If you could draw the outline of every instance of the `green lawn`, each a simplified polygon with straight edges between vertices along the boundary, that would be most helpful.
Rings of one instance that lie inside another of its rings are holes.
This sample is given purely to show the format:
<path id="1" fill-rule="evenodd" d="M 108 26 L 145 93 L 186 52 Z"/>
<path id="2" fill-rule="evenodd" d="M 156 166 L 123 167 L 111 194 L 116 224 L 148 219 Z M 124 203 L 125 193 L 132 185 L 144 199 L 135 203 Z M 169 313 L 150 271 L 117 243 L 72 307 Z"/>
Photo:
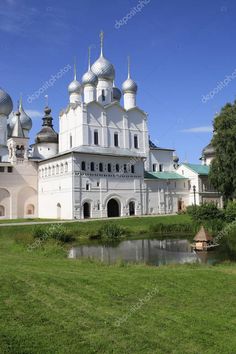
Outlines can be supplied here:
<path id="1" fill-rule="evenodd" d="M 0 238 L 0 353 L 23 354 L 45 354 L 68 353 L 72 354 L 109 353 L 130 354 L 183 353 L 235 353 L 236 343 L 235 331 L 236 321 L 236 265 L 232 264 L 211 267 L 194 265 L 176 266 L 150 267 L 142 265 L 117 265 L 109 266 L 86 261 L 64 259 L 64 251 L 51 246 L 51 257 L 49 247 L 47 255 L 40 249 L 34 252 L 28 252 L 23 244 L 15 241 L 16 237 L 2 234 Z"/>
<path id="2" fill-rule="evenodd" d="M 110 223 L 115 223 L 126 229 L 129 233 L 136 234 L 141 234 L 145 233 L 150 232 L 150 226 L 162 223 L 162 224 L 166 225 L 175 224 L 192 224 L 190 217 L 187 215 L 174 215 L 172 216 L 146 217 L 120 218 L 109 220 Z M 63 225 L 68 229 L 72 231 L 76 238 L 83 238 L 87 239 L 87 236 L 95 234 L 98 230 L 103 224 L 108 222 L 108 220 L 90 220 L 92 221 L 80 222 L 69 222 Z M 16 235 L 26 237 L 32 234 L 32 231 L 35 227 L 35 225 L 21 225 L 19 222 L 19 225 L 13 226 L 10 225 L 5 227 L 5 226 L 0 227 L 0 235 Z M 48 225 L 43 226 L 41 227 L 48 227 Z"/>

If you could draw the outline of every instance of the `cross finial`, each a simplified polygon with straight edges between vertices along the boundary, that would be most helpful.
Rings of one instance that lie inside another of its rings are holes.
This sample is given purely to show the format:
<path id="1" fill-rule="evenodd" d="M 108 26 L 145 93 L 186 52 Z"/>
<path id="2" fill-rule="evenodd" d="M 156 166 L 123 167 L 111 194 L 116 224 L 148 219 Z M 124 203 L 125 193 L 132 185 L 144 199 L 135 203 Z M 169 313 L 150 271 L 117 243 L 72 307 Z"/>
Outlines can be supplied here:
<path id="1" fill-rule="evenodd" d="M 77 78 L 77 73 L 76 70 L 77 72 L 76 67 L 76 57 L 74 57 L 74 80 L 78 79 Z"/>
<path id="2" fill-rule="evenodd" d="M 91 66 L 91 46 L 89 46 L 88 49 L 88 72 L 90 70 Z"/>
<path id="3" fill-rule="evenodd" d="M 48 97 L 50 96 L 46 95 L 45 96 L 45 102 L 47 108 L 48 106 Z"/>
<path id="4" fill-rule="evenodd" d="M 127 57 L 128 65 L 128 79 L 130 79 L 130 56 Z"/>
<path id="5" fill-rule="evenodd" d="M 104 38 L 104 33 L 101 29 L 100 36 L 100 40 L 101 52 L 101 56 L 103 56 L 103 52 Z"/>

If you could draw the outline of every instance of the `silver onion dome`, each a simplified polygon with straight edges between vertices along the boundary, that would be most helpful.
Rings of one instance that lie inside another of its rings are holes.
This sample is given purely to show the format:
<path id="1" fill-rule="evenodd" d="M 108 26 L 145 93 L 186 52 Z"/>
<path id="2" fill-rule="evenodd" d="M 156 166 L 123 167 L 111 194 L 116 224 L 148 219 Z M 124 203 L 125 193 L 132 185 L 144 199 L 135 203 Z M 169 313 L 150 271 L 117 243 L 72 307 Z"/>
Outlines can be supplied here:
<path id="1" fill-rule="evenodd" d="M 137 89 L 138 89 L 137 85 L 131 78 L 127 78 L 129 79 L 126 79 L 122 85 L 122 89 L 123 93 L 137 93 Z"/>
<path id="2" fill-rule="evenodd" d="M 116 101 L 120 101 L 122 93 L 121 95 L 121 93 L 120 89 L 116 87 L 113 87 L 113 91 L 112 92 L 113 96 L 113 100 Z"/>
<path id="3" fill-rule="evenodd" d="M 22 102 L 22 98 L 20 101 L 19 108 L 20 116 L 20 120 L 23 130 L 27 130 L 30 131 L 32 127 L 32 120 L 26 113 L 23 108 Z"/>
<path id="4" fill-rule="evenodd" d="M 123 94 L 126 93 L 137 93 L 138 87 L 134 80 L 130 78 L 130 57 L 128 57 L 128 75 L 127 79 L 123 82 L 122 87 Z"/>
<path id="5" fill-rule="evenodd" d="M 20 120 L 23 131 L 24 130 L 30 131 L 32 127 L 32 119 L 28 116 L 24 110 L 22 103 L 22 99 L 20 99 L 19 108 L 20 116 Z M 15 125 L 17 119 L 17 115 L 15 112 L 9 121 L 9 125 L 11 129 L 13 129 Z"/>
<path id="6" fill-rule="evenodd" d="M 0 114 L 7 116 L 12 112 L 13 107 L 13 103 L 11 98 L 7 92 L 5 92 L 1 87 L 0 89 Z"/>
<path id="7" fill-rule="evenodd" d="M 89 85 L 96 86 L 98 81 L 98 79 L 96 75 L 90 70 L 89 70 L 83 75 L 82 79 L 82 82 L 83 86 Z"/>
<path id="8" fill-rule="evenodd" d="M 81 90 L 81 85 L 77 80 L 76 78 L 69 84 L 68 89 L 69 94 L 75 93 L 80 94 Z"/>
<path id="9" fill-rule="evenodd" d="M 114 80 L 115 76 L 115 70 L 113 65 L 102 55 L 95 61 L 91 68 L 92 72 L 96 75 L 98 79 L 110 80 L 110 81 Z"/>

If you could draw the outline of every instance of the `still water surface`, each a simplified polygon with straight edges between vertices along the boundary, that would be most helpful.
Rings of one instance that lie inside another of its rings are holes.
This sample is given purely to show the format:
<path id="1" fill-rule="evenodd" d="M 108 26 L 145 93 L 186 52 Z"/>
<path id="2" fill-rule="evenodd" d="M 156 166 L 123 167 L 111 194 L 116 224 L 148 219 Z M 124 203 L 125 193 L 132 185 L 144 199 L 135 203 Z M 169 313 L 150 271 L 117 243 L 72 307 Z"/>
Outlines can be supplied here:
<path id="1" fill-rule="evenodd" d="M 95 259 L 106 263 L 111 264 L 121 261 L 126 262 L 144 263 L 154 265 L 160 265 L 182 263 L 197 263 L 195 262 L 213 264 L 220 260 L 217 251 L 205 252 L 196 252 L 192 250 L 189 240 L 183 239 L 167 239 L 163 240 L 153 239 L 143 239 L 141 240 L 127 240 L 123 241 L 116 246 L 112 245 L 107 246 L 96 244 L 85 245 L 72 248 L 69 253 L 69 258 L 86 258 Z"/>

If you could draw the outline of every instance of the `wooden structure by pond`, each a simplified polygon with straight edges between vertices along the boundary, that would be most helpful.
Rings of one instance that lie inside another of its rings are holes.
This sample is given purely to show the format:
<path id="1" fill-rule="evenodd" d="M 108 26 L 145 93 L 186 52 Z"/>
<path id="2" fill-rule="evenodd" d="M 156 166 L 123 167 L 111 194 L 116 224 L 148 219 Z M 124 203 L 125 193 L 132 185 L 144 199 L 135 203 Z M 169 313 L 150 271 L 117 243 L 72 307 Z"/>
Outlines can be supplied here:
<path id="1" fill-rule="evenodd" d="M 197 251 L 205 251 L 210 250 L 218 246 L 218 244 L 216 244 L 213 242 L 213 238 L 203 226 L 202 225 L 200 229 L 194 238 L 194 242 L 192 245 L 193 249 Z"/>

